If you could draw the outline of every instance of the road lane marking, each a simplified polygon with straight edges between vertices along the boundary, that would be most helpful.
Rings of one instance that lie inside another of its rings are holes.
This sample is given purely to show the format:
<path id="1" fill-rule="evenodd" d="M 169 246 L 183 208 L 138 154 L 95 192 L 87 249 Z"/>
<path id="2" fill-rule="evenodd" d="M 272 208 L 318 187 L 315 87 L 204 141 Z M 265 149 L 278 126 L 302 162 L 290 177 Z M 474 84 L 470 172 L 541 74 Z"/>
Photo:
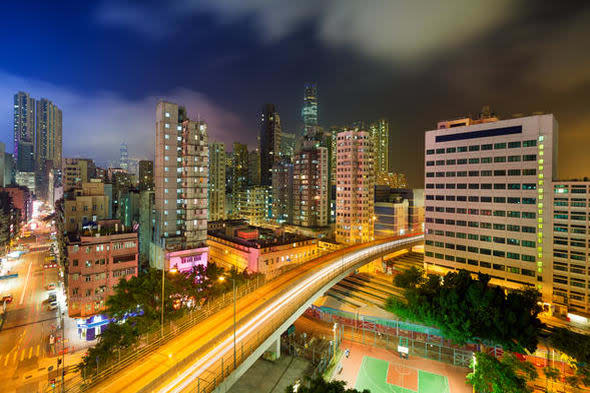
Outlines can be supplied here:
<path id="1" fill-rule="evenodd" d="M 25 355 L 25 350 L 23 350 L 25 349 L 21 350 L 21 354 L 20 359 L 21 363 L 24 359 Z"/>
<path id="2" fill-rule="evenodd" d="M 18 351 L 17 349 L 14 353 L 13 359 L 12 363 L 15 363 L 17 361 Z"/>
<path id="3" fill-rule="evenodd" d="M 32 265 L 32 262 L 30 262 L 25 280 L 25 281 L 19 304 L 20 305 L 22 305 L 24 301 L 24 299 L 28 284 L 30 274 Z"/>
<path id="4" fill-rule="evenodd" d="M 36 357 L 39 357 L 40 351 L 40 344 L 37 344 L 36 351 Z"/>
<path id="5" fill-rule="evenodd" d="M 30 346 L 29 351 L 28 359 L 31 359 L 33 351 L 33 347 L 31 347 Z"/>
<path id="6" fill-rule="evenodd" d="M 10 355 L 11 354 L 6 354 L 4 363 L 4 367 L 7 367 Z"/>

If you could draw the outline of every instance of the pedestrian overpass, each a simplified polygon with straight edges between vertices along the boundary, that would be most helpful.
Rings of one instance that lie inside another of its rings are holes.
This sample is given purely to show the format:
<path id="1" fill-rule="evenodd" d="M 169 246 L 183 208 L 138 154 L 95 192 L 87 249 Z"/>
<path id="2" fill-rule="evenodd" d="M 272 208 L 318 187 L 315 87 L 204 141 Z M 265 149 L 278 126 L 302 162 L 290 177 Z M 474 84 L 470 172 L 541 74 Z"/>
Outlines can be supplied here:
<path id="1" fill-rule="evenodd" d="M 192 392 L 226 392 L 266 350 L 279 351 L 280 335 L 319 297 L 335 284 L 360 267 L 388 254 L 423 244 L 423 234 L 412 234 L 404 236 L 385 239 L 345 248 L 310 261 L 273 280 L 237 301 L 237 322 L 234 338 L 233 308 L 229 306 L 215 314 L 139 361 L 124 368 L 107 379 L 94 383 L 83 391 L 96 392 L 150 392 L 169 393 Z"/>

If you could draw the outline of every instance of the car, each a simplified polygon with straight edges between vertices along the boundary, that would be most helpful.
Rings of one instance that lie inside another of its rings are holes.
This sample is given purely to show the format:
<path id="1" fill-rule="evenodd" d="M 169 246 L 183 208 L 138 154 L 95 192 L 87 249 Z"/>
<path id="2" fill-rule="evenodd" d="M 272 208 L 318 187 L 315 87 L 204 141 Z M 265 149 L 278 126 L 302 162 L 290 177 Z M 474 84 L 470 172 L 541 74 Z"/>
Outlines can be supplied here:
<path id="1" fill-rule="evenodd" d="M 55 283 L 49 283 L 46 287 L 47 290 L 54 290 L 56 287 Z"/>
<path id="2" fill-rule="evenodd" d="M 48 311 L 52 311 L 57 309 L 57 303 L 52 303 L 48 305 Z"/>
<path id="3" fill-rule="evenodd" d="M 2 303 L 6 302 L 8 305 L 8 303 L 12 303 L 13 299 L 13 296 L 11 295 L 4 295 L 0 301 L 0 303 Z"/>
<path id="4" fill-rule="evenodd" d="M 47 300 L 50 302 L 52 302 L 56 301 L 56 294 L 52 293 L 50 294 L 49 295 Z"/>
<path id="5" fill-rule="evenodd" d="M 53 262 L 45 262 L 44 264 L 44 268 L 46 269 L 53 268 L 57 268 L 57 263 Z"/>

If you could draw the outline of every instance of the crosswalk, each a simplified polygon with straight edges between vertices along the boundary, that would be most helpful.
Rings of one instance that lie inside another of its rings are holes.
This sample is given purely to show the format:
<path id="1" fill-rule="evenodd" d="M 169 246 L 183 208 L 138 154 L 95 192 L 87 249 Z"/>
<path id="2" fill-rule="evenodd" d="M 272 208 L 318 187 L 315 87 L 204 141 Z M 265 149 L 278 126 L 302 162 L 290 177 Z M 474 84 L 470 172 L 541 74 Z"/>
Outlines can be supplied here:
<path id="1" fill-rule="evenodd" d="M 27 360 L 31 359 L 35 357 L 38 358 L 44 355 L 44 350 L 40 344 L 36 344 L 38 345 L 31 346 L 27 348 L 23 348 L 18 350 L 13 350 L 5 354 L 0 354 L 0 366 L 8 367 L 11 366 L 16 366 L 19 362 L 23 362 Z"/>

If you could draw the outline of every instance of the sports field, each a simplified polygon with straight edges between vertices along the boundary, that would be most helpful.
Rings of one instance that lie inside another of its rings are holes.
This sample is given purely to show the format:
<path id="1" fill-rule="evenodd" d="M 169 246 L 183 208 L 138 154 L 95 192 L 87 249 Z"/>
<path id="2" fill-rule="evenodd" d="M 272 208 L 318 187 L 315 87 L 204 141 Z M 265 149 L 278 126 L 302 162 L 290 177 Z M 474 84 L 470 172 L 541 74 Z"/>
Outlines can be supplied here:
<path id="1" fill-rule="evenodd" d="M 355 388 L 359 390 L 368 389 L 372 393 L 471 393 L 473 388 L 465 383 L 465 376 L 471 370 L 431 360 L 411 356 L 407 359 L 401 359 L 397 352 L 378 347 L 343 341 L 342 348 L 350 349 L 350 354 L 348 358 L 343 356 L 341 360 L 342 369 L 333 379 L 344 380 L 349 388 Z"/>
<path id="2" fill-rule="evenodd" d="M 369 356 L 364 356 L 356 380 L 355 388 L 360 391 L 367 389 L 374 393 L 450 393 L 449 385 L 447 377 L 441 375 L 428 372 L 401 364 L 393 364 L 381 359 L 377 359 Z"/>

